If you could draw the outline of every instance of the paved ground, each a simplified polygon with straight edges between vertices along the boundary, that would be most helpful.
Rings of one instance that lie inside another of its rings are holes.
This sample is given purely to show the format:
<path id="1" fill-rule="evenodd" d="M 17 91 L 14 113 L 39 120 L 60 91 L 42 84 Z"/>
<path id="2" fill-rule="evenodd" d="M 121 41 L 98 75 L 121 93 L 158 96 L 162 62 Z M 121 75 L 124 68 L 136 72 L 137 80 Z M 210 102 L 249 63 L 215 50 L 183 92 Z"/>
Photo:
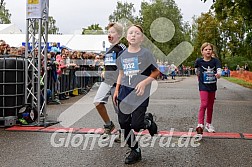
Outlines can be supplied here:
<path id="1" fill-rule="evenodd" d="M 146 140 L 147 147 L 142 147 L 142 161 L 133 166 L 210 166 L 251 166 L 252 162 L 252 140 L 242 138 L 244 134 L 248 136 L 252 134 L 252 90 L 240 86 L 229 82 L 221 78 L 218 83 L 218 88 L 214 110 L 213 121 L 216 131 L 225 134 L 235 133 L 241 135 L 238 139 L 230 138 L 230 136 L 225 136 L 221 138 L 205 137 L 199 142 L 194 143 L 199 145 L 196 147 L 191 146 L 192 140 L 188 138 L 183 138 L 176 137 L 168 138 L 160 137 L 155 140 Z M 102 143 L 98 141 L 99 135 L 95 137 L 91 137 L 80 133 L 58 133 L 38 132 L 6 131 L 3 127 L 0 131 L 0 145 L 1 149 L 0 156 L 1 166 L 7 167 L 12 166 L 24 166 L 28 167 L 41 166 L 105 166 L 124 166 L 124 158 L 128 150 L 127 147 L 121 147 L 119 143 L 114 143 L 110 146 L 101 147 Z M 196 77 L 185 78 L 179 82 L 174 82 L 170 80 L 159 82 L 157 91 L 152 95 L 148 111 L 155 114 L 157 123 L 160 131 L 171 131 L 173 127 L 175 132 L 188 132 L 190 128 L 194 128 L 197 124 L 197 114 L 200 103 Z M 60 114 L 64 112 L 69 114 L 69 121 L 71 117 L 83 115 L 79 120 L 69 127 L 76 128 L 98 128 L 102 127 L 102 121 L 95 109 L 92 109 L 91 101 L 97 89 L 93 89 L 88 95 L 75 97 L 63 102 L 61 105 L 48 105 L 48 120 L 57 120 Z M 110 102 L 108 106 L 110 117 L 118 126 L 116 115 L 113 110 Z M 62 127 L 62 124 L 57 124 L 52 127 Z M 186 147 L 187 140 L 190 144 Z M 60 117 L 65 118 L 64 115 Z"/>

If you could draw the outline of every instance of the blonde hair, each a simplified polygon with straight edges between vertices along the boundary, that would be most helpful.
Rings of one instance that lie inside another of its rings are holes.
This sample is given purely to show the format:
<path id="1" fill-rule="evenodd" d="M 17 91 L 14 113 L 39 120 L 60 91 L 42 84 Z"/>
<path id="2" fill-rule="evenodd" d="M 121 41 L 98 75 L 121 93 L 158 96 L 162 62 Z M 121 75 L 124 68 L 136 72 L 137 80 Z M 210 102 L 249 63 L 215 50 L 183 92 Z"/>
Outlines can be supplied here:
<path id="1" fill-rule="evenodd" d="M 213 51 L 214 47 L 213 44 L 206 42 L 202 44 L 201 49 L 201 53 L 205 47 L 210 46 L 212 49 Z"/>
<path id="2" fill-rule="evenodd" d="M 217 58 L 218 58 L 218 53 L 217 55 L 215 48 L 212 52 L 212 57 Z"/>
<path id="3" fill-rule="evenodd" d="M 114 23 L 109 23 L 107 27 L 107 30 L 111 28 L 111 27 L 115 28 L 115 29 L 120 36 L 122 36 L 123 32 L 123 26 L 121 24 L 113 22 Z"/>

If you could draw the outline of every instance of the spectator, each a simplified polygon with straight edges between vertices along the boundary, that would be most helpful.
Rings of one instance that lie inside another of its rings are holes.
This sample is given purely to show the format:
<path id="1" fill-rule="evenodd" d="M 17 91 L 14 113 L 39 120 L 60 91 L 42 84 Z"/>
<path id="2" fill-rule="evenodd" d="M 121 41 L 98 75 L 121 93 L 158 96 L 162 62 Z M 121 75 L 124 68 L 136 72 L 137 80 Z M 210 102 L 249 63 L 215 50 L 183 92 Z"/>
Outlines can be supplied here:
<path id="1" fill-rule="evenodd" d="M 247 63 L 245 63 L 244 69 L 245 71 L 249 71 L 249 67 Z"/>
<path id="2" fill-rule="evenodd" d="M 238 65 L 237 64 L 236 69 L 237 73 L 240 72 L 240 66 Z"/>
<path id="3" fill-rule="evenodd" d="M 162 81 L 163 80 L 168 78 L 167 77 L 165 73 L 165 66 L 163 62 L 160 66 L 159 64 L 159 69 L 161 76 Z"/>
<path id="4" fill-rule="evenodd" d="M 17 56 L 22 56 L 22 52 L 21 48 L 18 48 L 17 52 Z"/>
<path id="5" fill-rule="evenodd" d="M 57 47 L 57 43 L 55 42 L 53 42 L 50 52 L 54 52 L 55 54 L 60 53 L 60 49 Z"/>
<path id="6" fill-rule="evenodd" d="M 26 50 L 25 46 L 22 46 L 20 47 L 21 51 L 21 56 L 25 56 L 25 52 Z"/>
<path id="7" fill-rule="evenodd" d="M 176 72 L 177 67 L 173 64 L 175 63 L 173 61 L 172 64 L 170 66 L 172 79 L 175 80 Z"/>
<path id="8" fill-rule="evenodd" d="M 17 54 L 17 50 L 19 50 L 15 47 L 11 47 L 10 50 L 10 55 L 12 55 L 16 56 Z"/>
<path id="9" fill-rule="evenodd" d="M 0 40 L 0 54 L 3 55 L 6 53 L 6 42 L 4 40 Z"/>

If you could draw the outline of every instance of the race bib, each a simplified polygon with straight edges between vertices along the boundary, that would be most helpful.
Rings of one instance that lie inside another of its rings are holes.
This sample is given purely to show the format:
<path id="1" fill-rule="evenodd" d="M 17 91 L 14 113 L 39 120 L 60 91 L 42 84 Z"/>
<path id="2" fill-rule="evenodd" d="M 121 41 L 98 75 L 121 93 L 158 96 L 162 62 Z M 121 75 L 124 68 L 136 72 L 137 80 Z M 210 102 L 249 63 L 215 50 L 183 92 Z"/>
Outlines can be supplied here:
<path id="1" fill-rule="evenodd" d="M 130 58 L 122 59 L 123 70 L 125 75 L 128 76 L 137 75 L 139 71 L 138 61 L 138 57 L 132 57 L 134 58 Z"/>
<path id="2" fill-rule="evenodd" d="M 205 71 L 204 73 L 203 71 L 203 83 L 206 84 L 216 83 L 216 78 L 214 72 Z"/>
<path id="3" fill-rule="evenodd" d="M 116 65 L 116 53 L 114 52 L 112 53 L 105 54 L 105 59 L 104 64 L 107 65 Z"/>

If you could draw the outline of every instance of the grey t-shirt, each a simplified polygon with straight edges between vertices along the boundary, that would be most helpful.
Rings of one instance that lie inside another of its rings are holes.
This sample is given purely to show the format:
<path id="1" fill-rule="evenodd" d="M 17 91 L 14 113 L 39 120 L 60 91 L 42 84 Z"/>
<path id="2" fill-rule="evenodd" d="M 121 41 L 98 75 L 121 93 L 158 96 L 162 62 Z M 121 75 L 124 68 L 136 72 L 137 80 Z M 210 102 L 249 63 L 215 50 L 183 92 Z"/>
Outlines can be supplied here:
<path id="1" fill-rule="evenodd" d="M 136 94 L 135 93 L 131 93 L 139 82 L 140 82 L 147 78 L 151 74 L 153 70 L 158 69 L 158 67 L 155 60 L 153 55 L 152 54 L 149 50 L 145 48 L 141 48 L 140 52 L 134 53 L 129 53 L 127 48 L 120 56 L 117 60 L 117 65 L 119 70 L 123 70 L 124 74 L 122 78 L 121 83 L 118 99 L 121 101 L 123 100 L 127 103 L 131 105 L 148 106 L 150 91 L 151 84 L 147 85 L 145 89 L 145 92 L 143 96 L 136 96 Z M 129 95 L 130 93 L 130 97 L 126 97 Z M 142 104 L 136 104 L 140 102 Z"/>

